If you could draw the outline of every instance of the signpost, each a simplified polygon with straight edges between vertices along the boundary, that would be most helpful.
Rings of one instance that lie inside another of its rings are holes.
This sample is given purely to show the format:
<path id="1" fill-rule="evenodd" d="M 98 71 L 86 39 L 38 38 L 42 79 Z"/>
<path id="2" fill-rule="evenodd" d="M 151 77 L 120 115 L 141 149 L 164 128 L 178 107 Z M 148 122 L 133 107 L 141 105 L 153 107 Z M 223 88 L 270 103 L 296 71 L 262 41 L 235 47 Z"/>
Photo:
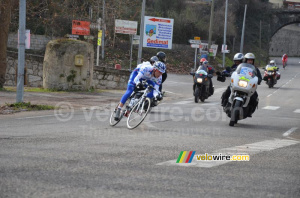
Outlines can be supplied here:
<path id="1" fill-rule="evenodd" d="M 137 28 L 138 22 L 136 21 L 132 21 L 122 20 L 116 19 L 115 22 L 115 33 L 128 34 L 136 34 L 137 32 Z"/>
<path id="2" fill-rule="evenodd" d="M 194 67 L 194 71 L 196 70 L 197 56 L 197 52 L 198 48 L 202 48 L 202 44 L 200 38 L 201 37 L 194 37 L 194 40 L 190 39 L 189 42 L 190 43 L 192 48 L 195 48 L 195 52 Z"/>
<path id="3" fill-rule="evenodd" d="M 168 49 L 172 49 L 172 45 L 173 29 L 174 19 L 164 18 L 155 17 L 149 16 L 145 16 L 144 22 L 143 43 L 143 47 L 156 48 Z"/>
<path id="4" fill-rule="evenodd" d="M 131 71 L 132 61 L 132 52 L 133 38 L 135 34 L 136 36 L 138 23 L 137 21 L 132 21 L 122 20 L 116 19 L 115 22 L 115 33 L 128 34 L 130 35 L 131 46 L 130 49 L 130 69 Z"/>

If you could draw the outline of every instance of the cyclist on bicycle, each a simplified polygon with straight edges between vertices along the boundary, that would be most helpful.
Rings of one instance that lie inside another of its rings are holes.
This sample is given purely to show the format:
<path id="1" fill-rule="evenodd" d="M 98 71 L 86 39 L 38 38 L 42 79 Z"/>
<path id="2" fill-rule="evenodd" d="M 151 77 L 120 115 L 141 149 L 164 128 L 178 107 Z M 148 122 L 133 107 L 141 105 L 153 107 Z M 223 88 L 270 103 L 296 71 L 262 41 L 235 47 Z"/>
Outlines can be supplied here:
<path id="1" fill-rule="evenodd" d="M 127 89 L 125 93 L 122 97 L 118 106 L 118 108 L 115 115 L 115 120 L 118 121 L 120 117 L 120 113 L 123 106 L 132 93 L 136 86 L 138 89 L 142 89 L 145 87 L 142 83 L 143 80 L 146 80 L 148 84 L 154 85 L 152 86 L 156 89 L 154 89 L 146 96 L 150 98 L 150 99 L 154 97 L 158 100 L 162 99 L 161 95 L 155 90 L 158 90 L 160 85 L 162 82 L 162 74 L 166 71 L 166 67 L 164 63 L 160 61 L 156 61 L 153 66 L 149 65 L 144 65 L 133 70 L 133 71 L 130 76 L 128 83 Z"/>
<path id="2" fill-rule="evenodd" d="M 288 57 L 285 53 L 282 57 L 282 60 L 283 66 L 286 66 L 287 61 Z"/>

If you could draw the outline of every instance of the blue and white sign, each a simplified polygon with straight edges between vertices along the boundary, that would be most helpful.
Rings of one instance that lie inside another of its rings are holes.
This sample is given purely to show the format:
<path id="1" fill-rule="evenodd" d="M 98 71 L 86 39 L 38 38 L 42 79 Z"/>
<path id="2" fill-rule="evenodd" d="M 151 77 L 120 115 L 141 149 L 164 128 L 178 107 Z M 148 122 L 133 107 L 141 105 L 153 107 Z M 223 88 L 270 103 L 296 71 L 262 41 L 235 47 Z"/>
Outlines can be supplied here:
<path id="1" fill-rule="evenodd" d="M 172 49 L 172 45 L 173 29 L 174 19 L 162 18 L 157 17 L 145 16 L 144 21 L 144 30 L 143 43 L 143 47 L 158 48 L 168 49 Z"/>

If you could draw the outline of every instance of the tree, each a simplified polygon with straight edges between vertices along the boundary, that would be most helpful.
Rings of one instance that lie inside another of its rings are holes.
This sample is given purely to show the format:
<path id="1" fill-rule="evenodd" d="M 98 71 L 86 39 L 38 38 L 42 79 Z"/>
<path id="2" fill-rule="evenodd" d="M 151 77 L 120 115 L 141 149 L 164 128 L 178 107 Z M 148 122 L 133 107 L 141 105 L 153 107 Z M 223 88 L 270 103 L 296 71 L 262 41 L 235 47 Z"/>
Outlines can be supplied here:
<path id="1" fill-rule="evenodd" d="M 0 46 L 0 88 L 2 88 L 5 82 L 5 78 L 7 65 L 7 53 L 6 53 L 8 37 L 10 20 L 11 20 L 11 11 L 13 3 L 13 1 L 11 0 L 0 0 Z"/>

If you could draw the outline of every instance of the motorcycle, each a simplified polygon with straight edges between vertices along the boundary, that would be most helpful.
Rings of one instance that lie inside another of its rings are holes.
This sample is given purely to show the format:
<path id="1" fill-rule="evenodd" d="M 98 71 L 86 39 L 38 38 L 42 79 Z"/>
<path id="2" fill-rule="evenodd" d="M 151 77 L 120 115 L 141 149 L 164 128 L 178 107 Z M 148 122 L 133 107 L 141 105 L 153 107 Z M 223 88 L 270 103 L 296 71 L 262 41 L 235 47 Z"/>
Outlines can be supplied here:
<path id="1" fill-rule="evenodd" d="M 118 107 L 115 108 L 110 117 L 110 125 L 113 126 L 117 125 L 121 120 L 123 117 L 127 117 L 127 128 L 129 129 L 133 129 L 139 126 L 143 121 L 151 110 L 152 107 L 157 106 L 160 101 L 157 102 L 154 98 L 151 99 L 147 97 L 147 94 L 151 92 L 154 89 L 158 92 L 160 96 L 160 100 L 162 100 L 163 94 L 153 87 L 153 85 L 149 84 L 145 81 L 142 83 L 144 87 L 143 89 L 137 89 L 137 87 L 128 99 L 127 98 L 126 104 L 125 102 L 126 107 L 121 113 L 120 118 L 117 120 L 114 119 L 117 108 Z"/>
<path id="2" fill-rule="evenodd" d="M 248 113 L 252 110 L 250 106 L 249 107 L 249 102 L 251 97 L 255 92 L 257 88 L 258 82 L 258 78 L 256 72 L 255 66 L 245 63 L 241 63 L 236 70 L 236 71 L 232 73 L 231 78 L 231 82 L 230 86 L 231 90 L 231 94 L 228 99 L 228 106 L 224 107 L 224 110 L 227 115 L 227 116 L 231 118 L 229 124 L 230 126 L 234 126 L 238 121 L 239 120 L 247 118 L 249 114 Z"/>
<path id="3" fill-rule="evenodd" d="M 204 102 L 209 96 L 213 95 L 214 91 L 214 87 L 212 87 L 212 94 L 210 91 L 210 81 L 212 80 L 208 79 L 213 77 L 213 75 L 209 74 L 205 71 L 206 70 L 201 68 L 197 70 L 196 73 L 191 73 L 192 76 L 193 74 L 194 83 L 193 87 L 194 93 L 194 99 L 195 103 L 198 103 L 200 98 L 201 102 Z"/>
<path id="4" fill-rule="evenodd" d="M 266 83 L 269 87 L 270 88 L 274 87 L 275 84 L 277 84 L 277 80 L 281 79 L 280 78 L 280 73 L 276 72 L 279 70 L 277 69 L 279 68 L 275 67 L 269 65 L 266 67 L 267 69 L 264 68 L 264 75 L 263 80 L 267 82 Z"/>

